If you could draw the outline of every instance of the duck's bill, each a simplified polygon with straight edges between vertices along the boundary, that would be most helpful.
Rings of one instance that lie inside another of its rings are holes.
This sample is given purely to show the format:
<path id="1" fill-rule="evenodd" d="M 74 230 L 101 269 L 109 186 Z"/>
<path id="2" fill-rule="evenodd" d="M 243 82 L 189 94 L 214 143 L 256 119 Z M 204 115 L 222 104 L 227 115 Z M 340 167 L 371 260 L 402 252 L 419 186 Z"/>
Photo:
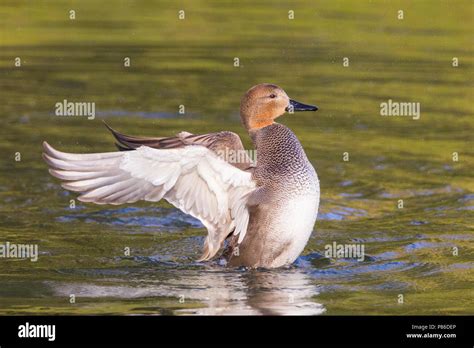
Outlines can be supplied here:
<path id="1" fill-rule="evenodd" d="M 304 104 L 294 100 L 290 99 L 289 105 L 287 106 L 286 110 L 287 112 L 306 111 L 314 111 L 318 110 L 318 107 L 313 105 Z"/>

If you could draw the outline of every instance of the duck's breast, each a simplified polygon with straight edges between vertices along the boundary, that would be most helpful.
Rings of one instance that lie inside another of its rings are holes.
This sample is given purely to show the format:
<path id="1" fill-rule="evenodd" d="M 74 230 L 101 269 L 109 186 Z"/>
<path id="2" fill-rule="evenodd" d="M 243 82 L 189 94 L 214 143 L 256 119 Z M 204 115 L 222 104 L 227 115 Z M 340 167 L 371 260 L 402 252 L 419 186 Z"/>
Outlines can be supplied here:
<path id="1" fill-rule="evenodd" d="M 293 263 L 296 259 L 303 251 L 312 233 L 316 219 L 319 203 L 319 196 L 313 195 L 308 195 L 304 196 L 296 197 L 287 200 L 281 208 L 273 210 L 272 217 L 272 223 L 267 226 L 267 231 L 260 231 L 267 236 L 266 247 L 269 251 L 273 250 L 277 251 L 268 261 L 271 267 L 278 267 Z M 268 256 L 272 253 L 268 252 Z"/>
<path id="2" fill-rule="evenodd" d="M 318 177 L 296 136 L 286 126 L 275 124 L 253 133 L 253 137 L 258 153 L 257 165 L 253 173 L 253 178 L 259 186 L 265 188 L 265 197 L 261 197 L 261 203 L 250 211 L 250 219 L 246 236 L 239 248 L 241 253 L 232 263 L 255 267 L 278 267 L 292 263 L 301 253 L 306 245 L 313 230 L 318 210 L 320 190 Z"/>

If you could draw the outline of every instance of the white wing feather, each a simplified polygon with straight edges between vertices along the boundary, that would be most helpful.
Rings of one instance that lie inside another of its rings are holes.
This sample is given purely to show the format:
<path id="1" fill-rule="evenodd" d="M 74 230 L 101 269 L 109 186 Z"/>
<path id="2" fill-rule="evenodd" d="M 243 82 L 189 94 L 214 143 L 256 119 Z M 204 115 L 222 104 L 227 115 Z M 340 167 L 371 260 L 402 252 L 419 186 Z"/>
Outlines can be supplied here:
<path id="1" fill-rule="evenodd" d="M 186 213 L 200 220 L 208 230 L 204 251 L 200 261 L 212 258 L 220 249 L 225 238 L 234 230 L 234 234 L 239 236 L 239 243 L 243 240 L 248 226 L 249 214 L 246 204 L 246 196 L 255 189 L 255 184 L 251 178 L 251 174 L 234 167 L 218 157 L 215 153 L 203 146 L 189 146 L 173 149 L 156 149 L 143 146 L 134 151 L 88 154 L 73 154 L 57 151 L 44 141 L 44 158 L 51 168 L 49 173 L 65 182 L 61 185 L 66 189 L 82 193 L 78 200 L 100 204 L 116 204 L 131 203 L 142 200 L 155 202 L 164 199 Z"/>

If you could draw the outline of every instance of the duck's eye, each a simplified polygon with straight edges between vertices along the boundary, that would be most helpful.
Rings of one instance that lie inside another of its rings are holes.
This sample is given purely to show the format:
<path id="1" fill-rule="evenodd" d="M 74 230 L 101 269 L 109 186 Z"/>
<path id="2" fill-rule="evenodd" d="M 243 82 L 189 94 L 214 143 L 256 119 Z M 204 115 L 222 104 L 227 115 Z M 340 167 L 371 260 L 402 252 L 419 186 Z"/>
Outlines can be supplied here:
<path id="1" fill-rule="evenodd" d="M 270 97 L 271 98 L 273 99 L 276 98 L 276 94 L 271 94 Z"/>

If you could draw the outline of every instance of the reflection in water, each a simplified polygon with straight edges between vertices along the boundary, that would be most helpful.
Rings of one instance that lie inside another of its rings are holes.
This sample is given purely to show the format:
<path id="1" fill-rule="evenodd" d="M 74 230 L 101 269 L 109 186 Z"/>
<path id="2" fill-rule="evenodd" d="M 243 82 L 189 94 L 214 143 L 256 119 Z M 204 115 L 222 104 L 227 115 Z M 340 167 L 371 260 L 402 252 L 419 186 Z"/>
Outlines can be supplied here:
<path id="1" fill-rule="evenodd" d="M 244 276 L 247 287 L 247 303 L 260 314 L 267 315 L 314 315 L 323 313 L 325 310 L 321 304 L 312 302 L 311 297 L 318 294 L 316 286 L 310 282 L 307 275 L 299 269 L 292 269 L 284 272 L 274 271 L 255 271 L 249 272 Z"/>
<path id="2" fill-rule="evenodd" d="M 61 296 L 68 296 L 74 293 L 77 297 L 88 298 L 113 298 L 122 299 L 129 298 L 134 299 L 156 297 L 162 297 L 175 298 L 177 302 L 184 297 L 184 301 L 197 301 L 202 307 L 175 310 L 175 314 L 218 315 L 318 315 L 325 311 L 323 306 L 312 301 L 312 297 L 318 295 L 317 288 L 304 271 L 295 268 L 269 271 L 265 270 L 252 270 L 248 271 L 228 270 L 220 267 L 212 266 L 205 269 L 185 270 L 169 270 L 165 273 L 155 274 L 153 269 L 143 270 L 128 275 L 127 285 L 115 278 L 107 280 L 106 284 L 91 284 L 49 283 L 56 295 Z"/>

